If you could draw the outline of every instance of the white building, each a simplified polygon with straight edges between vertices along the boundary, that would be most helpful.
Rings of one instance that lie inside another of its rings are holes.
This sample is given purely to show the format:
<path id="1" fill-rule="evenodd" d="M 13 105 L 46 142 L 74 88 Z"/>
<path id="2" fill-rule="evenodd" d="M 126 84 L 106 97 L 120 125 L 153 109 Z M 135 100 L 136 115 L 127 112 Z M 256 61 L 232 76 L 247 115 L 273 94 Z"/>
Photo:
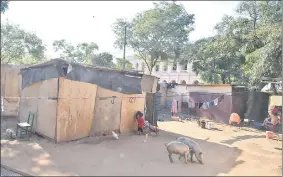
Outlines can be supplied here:
<path id="1" fill-rule="evenodd" d="M 181 65 L 178 63 L 172 64 L 174 63 L 162 62 L 158 62 L 158 64 L 154 67 L 152 71 L 152 75 L 153 75 L 160 78 L 160 82 L 165 80 L 168 82 L 175 80 L 177 84 L 178 83 L 181 84 L 182 82 L 188 84 L 193 84 L 196 79 L 199 83 L 201 81 L 199 76 L 197 76 L 195 72 L 192 71 L 192 65 L 188 63 L 187 65 Z M 144 72 L 145 74 L 149 74 L 148 68 L 143 60 L 140 60 L 133 56 L 126 57 L 133 65 L 134 70 Z"/>

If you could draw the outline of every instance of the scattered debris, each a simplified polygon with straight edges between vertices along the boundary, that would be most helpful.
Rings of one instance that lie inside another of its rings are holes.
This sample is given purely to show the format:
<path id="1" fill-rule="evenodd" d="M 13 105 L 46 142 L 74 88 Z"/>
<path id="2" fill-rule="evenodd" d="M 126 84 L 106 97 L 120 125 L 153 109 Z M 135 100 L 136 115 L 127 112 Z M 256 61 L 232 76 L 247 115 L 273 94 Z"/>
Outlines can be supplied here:
<path id="1" fill-rule="evenodd" d="M 12 140 L 16 139 L 16 135 L 13 130 L 8 128 L 7 130 L 6 128 L 5 135 L 8 139 Z"/>

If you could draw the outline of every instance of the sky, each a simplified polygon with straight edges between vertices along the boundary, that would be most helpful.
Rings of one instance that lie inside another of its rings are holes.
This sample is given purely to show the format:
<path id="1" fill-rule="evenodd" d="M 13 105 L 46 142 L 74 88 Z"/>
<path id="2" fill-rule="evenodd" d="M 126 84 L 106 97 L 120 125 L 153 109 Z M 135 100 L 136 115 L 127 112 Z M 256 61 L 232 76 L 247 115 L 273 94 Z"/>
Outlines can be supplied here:
<path id="1" fill-rule="evenodd" d="M 115 49 L 113 45 L 115 40 L 115 37 L 111 27 L 117 18 L 125 18 L 129 19 L 133 18 L 136 13 L 148 9 L 152 7 L 152 1 L 10 1 L 9 8 L 1 17 L 1 21 L 7 20 L 11 23 L 20 25 L 20 27 L 28 31 L 35 32 L 43 41 L 47 46 L 47 53 L 48 58 L 54 58 L 59 56 L 53 51 L 52 44 L 54 40 L 65 39 L 73 44 L 76 44 L 82 42 L 94 42 L 98 44 L 99 48 L 99 52 L 108 52 L 117 57 L 122 57 L 123 52 L 119 49 Z M 223 15 L 235 15 L 235 9 L 239 1 L 182 1 L 181 3 L 184 5 L 188 13 L 195 14 L 195 30 L 190 35 L 190 41 L 194 41 L 204 37 L 212 36 L 214 33 L 213 27 L 222 19 Z M 127 50 L 126 56 L 132 55 L 133 51 Z"/>

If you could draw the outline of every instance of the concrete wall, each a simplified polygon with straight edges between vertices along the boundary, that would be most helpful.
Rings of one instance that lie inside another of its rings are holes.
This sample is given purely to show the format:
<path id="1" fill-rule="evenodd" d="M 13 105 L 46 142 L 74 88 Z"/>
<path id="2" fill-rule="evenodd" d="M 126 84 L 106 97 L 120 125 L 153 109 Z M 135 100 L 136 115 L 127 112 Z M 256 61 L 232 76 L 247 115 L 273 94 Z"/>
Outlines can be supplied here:
<path id="1" fill-rule="evenodd" d="M 4 116 L 18 116 L 20 97 L 21 89 L 21 85 L 22 79 L 21 81 L 21 76 L 19 73 L 21 68 L 25 67 L 27 65 L 13 65 L 1 64 L 1 96 L 5 98 L 3 100 L 4 108 L 4 112 L 1 114 Z"/>
<path id="2" fill-rule="evenodd" d="M 232 86 L 228 84 L 219 84 L 214 85 L 182 85 L 178 85 L 174 88 L 170 90 L 175 93 L 184 94 L 188 92 L 199 92 L 216 93 L 231 93 L 232 91 Z"/>
<path id="3" fill-rule="evenodd" d="M 168 83 L 174 80 L 179 84 L 184 80 L 186 83 L 187 84 L 193 84 L 194 81 L 197 80 L 200 82 L 201 81 L 200 77 L 195 74 L 194 72 L 188 71 L 184 71 L 182 72 L 169 72 L 171 73 L 163 72 L 158 72 L 151 74 L 153 75 L 160 78 L 160 81 L 166 80 Z"/>

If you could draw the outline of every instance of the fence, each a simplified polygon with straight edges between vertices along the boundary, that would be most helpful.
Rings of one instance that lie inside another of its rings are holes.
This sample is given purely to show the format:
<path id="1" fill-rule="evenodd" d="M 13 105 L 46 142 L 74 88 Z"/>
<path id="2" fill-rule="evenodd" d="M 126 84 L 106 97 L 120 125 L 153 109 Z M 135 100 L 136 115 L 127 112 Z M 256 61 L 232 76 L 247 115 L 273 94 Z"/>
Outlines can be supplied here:
<path id="1" fill-rule="evenodd" d="M 5 106 L 5 108 L 3 112 L 1 112 L 3 116 L 16 116 L 18 115 L 19 103 L 20 99 L 19 99 L 21 91 L 21 75 L 19 75 L 19 70 L 27 65 L 15 65 L 1 64 L 1 97 L 3 97 L 3 103 Z"/>

